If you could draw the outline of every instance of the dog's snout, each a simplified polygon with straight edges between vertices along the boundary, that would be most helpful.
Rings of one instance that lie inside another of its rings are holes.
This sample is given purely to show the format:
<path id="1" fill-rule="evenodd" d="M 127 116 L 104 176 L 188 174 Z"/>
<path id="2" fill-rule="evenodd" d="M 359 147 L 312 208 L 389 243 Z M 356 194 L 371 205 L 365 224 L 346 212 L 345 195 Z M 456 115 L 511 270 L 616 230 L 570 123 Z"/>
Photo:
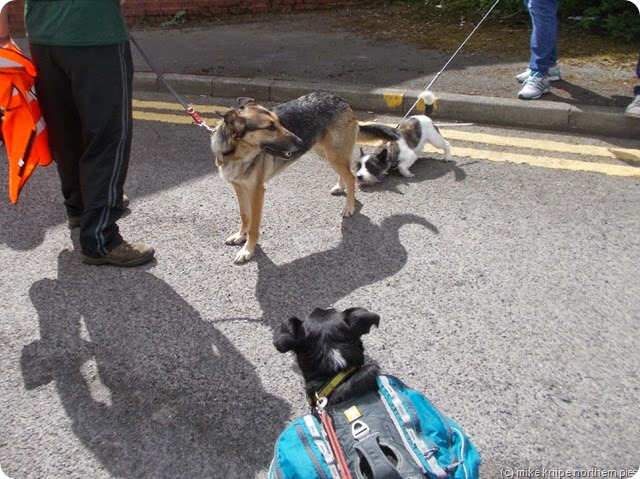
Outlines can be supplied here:
<path id="1" fill-rule="evenodd" d="M 290 132 L 290 137 L 288 138 L 289 142 L 286 142 L 285 149 L 287 157 L 291 156 L 298 151 L 304 146 L 304 141 L 296 135 Z"/>
<path id="2" fill-rule="evenodd" d="M 293 138 L 293 142 L 296 148 L 297 149 L 298 149 L 302 148 L 304 144 L 303 140 L 296 135 L 292 133 Z"/>

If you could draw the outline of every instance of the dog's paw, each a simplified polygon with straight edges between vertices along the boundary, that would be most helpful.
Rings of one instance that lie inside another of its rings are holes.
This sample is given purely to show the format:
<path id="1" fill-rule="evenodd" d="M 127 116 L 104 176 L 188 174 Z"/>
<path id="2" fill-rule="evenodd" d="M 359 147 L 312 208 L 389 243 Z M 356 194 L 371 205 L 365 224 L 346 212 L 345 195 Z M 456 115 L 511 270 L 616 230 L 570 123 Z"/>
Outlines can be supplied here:
<path id="1" fill-rule="evenodd" d="M 246 233 L 243 233 L 239 232 L 230 236 L 225 240 L 225 244 L 230 245 L 240 245 L 245 243 L 247 239 L 247 237 Z"/>
<path id="2" fill-rule="evenodd" d="M 399 169 L 400 174 L 404 177 L 409 178 L 416 176 L 412 173 L 412 172 L 407 169 Z"/>
<path id="3" fill-rule="evenodd" d="M 444 156 L 442 161 L 447 162 L 452 162 L 453 160 L 452 156 L 449 154 Z"/>
<path id="4" fill-rule="evenodd" d="M 352 216 L 355 212 L 355 206 L 345 205 L 345 206 L 341 213 L 342 217 L 348 217 Z"/>
<path id="5" fill-rule="evenodd" d="M 342 187 L 338 182 L 330 191 L 331 195 L 333 195 L 335 196 L 343 194 L 345 190 L 344 187 Z"/>
<path id="6" fill-rule="evenodd" d="M 242 264 L 248 261 L 252 258 L 254 251 L 250 250 L 245 246 L 244 245 L 236 255 L 234 261 L 235 264 Z"/>

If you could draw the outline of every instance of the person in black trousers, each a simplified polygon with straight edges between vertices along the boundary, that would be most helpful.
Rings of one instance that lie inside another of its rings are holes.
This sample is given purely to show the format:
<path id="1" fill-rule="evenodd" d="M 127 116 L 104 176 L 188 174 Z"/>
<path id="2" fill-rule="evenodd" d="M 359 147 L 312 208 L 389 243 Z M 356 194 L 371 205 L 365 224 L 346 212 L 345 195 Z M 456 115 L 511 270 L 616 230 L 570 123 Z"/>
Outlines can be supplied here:
<path id="1" fill-rule="evenodd" d="M 154 258 L 154 249 L 144 244 L 125 242 L 120 233 L 117 223 L 128 203 L 123 191 L 129 165 L 132 131 L 132 99 L 133 67 L 128 33 L 119 0 L 27 0 L 25 7 L 25 24 L 28 35 L 32 60 L 38 72 L 35 87 L 42 113 L 47 125 L 51 150 L 58 169 L 70 228 L 80 227 L 80 244 L 83 262 L 94 265 L 139 266 Z M 4 8 L 0 22 L 0 36 L 9 35 Z"/>

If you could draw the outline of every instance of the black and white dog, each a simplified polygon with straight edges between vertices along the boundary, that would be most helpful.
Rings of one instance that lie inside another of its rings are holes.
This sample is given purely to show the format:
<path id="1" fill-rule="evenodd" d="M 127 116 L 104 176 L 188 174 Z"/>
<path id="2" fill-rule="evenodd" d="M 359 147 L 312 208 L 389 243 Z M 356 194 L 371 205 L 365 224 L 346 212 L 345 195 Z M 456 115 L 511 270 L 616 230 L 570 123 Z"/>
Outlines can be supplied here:
<path id="1" fill-rule="evenodd" d="M 274 338 L 274 345 L 279 352 L 283 353 L 293 351 L 305 382 L 306 396 L 313 402 L 317 393 L 340 372 L 352 370 L 351 374 L 344 378 L 327 397 L 329 404 L 335 404 L 377 389 L 376 378 L 380 373 L 379 366 L 373 361 L 365 358 L 361 337 L 369 332 L 372 326 L 379 326 L 380 316 L 363 308 L 352 308 L 341 311 L 331 308 L 327 309 L 315 308 L 305 320 L 294 317 L 284 321 Z"/>
<path id="2" fill-rule="evenodd" d="M 274 339 L 275 349 L 284 353 L 292 350 L 304 378 L 306 395 L 310 406 L 316 411 L 315 422 L 308 415 L 295 421 L 281 435 L 276 447 L 269 478 L 292 477 L 322 477 L 314 474 L 330 463 L 336 472 L 332 477 L 351 477 L 365 479 L 425 478 L 429 477 L 478 479 L 480 460 L 477 450 L 458 426 L 440 412 L 421 394 L 409 388 L 393 376 L 381 375 L 379 365 L 365 356 L 361 337 L 380 323 L 380 316 L 360 307 L 343 310 L 315 308 L 303 321 L 295 316 L 283 322 Z M 338 474 L 336 461 L 341 471 L 350 470 L 350 475 Z M 319 428 L 328 436 L 323 441 Z"/>
<path id="3" fill-rule="evenodd" d="M 386 142 L 370 154 L 365 154 L 361 148 L 361 156 L 357 163 L 355 177 L 360 184 L 373 184 L 379 182 L 390 170 L 397 169 L 405 177 L 414 177 L 413 173 L 408 169 L 415 163 L 422 153 L 424 146 L 428 143 L 444 151 L 444 161 L 451 161 L 451 151 L 449 143 L 443 137 L 428 115 L 414 115 L 401 123 L 397 128 L 387 127 L 389 135 L 394 135 L 396 140 Z M 425 99 L 428 106 L 436 101 L 432 94 Z"/>

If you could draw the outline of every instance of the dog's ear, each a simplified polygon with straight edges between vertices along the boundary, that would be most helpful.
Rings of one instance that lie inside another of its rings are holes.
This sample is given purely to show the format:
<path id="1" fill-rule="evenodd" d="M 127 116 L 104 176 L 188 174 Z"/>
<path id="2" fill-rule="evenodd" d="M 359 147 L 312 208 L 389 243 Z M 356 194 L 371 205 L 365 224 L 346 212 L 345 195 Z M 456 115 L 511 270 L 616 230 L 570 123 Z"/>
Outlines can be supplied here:
<path id="1" fill-rule="evenodd" d="M 239 107 L 251 106 L 255 106 L 256 104 L 255 100 L 251 98 L 245 97 L 240 97 L 236 99 Z"/>
<path id="2" fill-rule="evenodd" d="M 298 317 L 292 317 L 282 322 L 280 329 L 280 331 L 273 340 L 273 344 L 279 352 L 284 353 L 295 349 L 302 344 L 303 337 L 302 322 Z"/>
<path id="3" fill-rule="evenodd" d="M 388 144 L 386 144 L 384 148 L 382 148 L 380 152 L 376 155 L 376 158 L 382 163 L 386 163 L 388 160 L 388 150 L 387 148 Z"/>
<path id="4" fill-rule="evenodd" d="M 245 135 L 246 129 L 246 119 L 239 115 L 237 109 L 231 109 L 222 115 L 224 120 L 225 125 L 228 127 L 230 134 L 233 138 L 240 138 Z"/>
<path id="5" fill-rule="evenodd" d="M 344 320 L 353 335 L 358 338 L 365 334 L 369 333 L 372 326 L 379 327 L 380 316 L 363 308 L 351 308 L 344 311 Z"/>

